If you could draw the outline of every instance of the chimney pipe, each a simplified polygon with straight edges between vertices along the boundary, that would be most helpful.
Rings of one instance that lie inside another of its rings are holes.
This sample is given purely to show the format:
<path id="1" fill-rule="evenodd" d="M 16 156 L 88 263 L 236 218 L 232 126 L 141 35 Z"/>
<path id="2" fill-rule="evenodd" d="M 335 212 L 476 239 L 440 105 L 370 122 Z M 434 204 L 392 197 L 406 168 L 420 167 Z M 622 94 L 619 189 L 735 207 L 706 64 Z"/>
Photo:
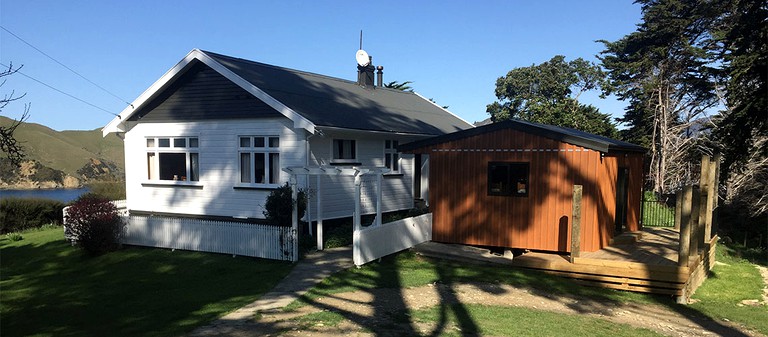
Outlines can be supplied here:
<path id="1" fill-rule="evenodd" d="M 377 66 L 377 86 L 379 87 L 383 87 L 383 71 L 384 67 L 380 65 L 381 66 Z"/>

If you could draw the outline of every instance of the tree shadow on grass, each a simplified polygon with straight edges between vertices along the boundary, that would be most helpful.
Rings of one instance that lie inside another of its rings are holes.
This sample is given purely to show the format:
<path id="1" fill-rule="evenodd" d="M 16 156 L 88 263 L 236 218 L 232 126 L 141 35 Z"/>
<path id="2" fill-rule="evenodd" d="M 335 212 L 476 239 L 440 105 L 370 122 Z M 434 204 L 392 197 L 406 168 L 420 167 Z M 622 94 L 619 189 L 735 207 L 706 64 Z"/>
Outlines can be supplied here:
<path id="1" fill-rule="evenodd" d="M 220 255 L 131 247 L 97 257 L 89 257 L 65 241 L 63 237 L 54 241 L 33 239 L 19 244 L 2 244 L 2 318 L 0 328 L 4 335 L 30 335 L 34 334 L 62 336 L 103 335 L 118 336 L 156 336 L 177 335 L 214 319 L 223 313 L 243 305 L 268 290 L 291 269 L 287 263 Z"/>

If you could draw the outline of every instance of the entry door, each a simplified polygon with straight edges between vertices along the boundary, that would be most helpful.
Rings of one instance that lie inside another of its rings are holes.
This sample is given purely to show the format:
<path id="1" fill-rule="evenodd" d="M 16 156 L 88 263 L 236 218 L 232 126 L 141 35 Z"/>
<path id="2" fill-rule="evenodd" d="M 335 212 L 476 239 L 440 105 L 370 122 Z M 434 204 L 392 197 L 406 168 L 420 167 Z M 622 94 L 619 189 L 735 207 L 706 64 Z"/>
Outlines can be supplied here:
<path id="1" fill-rule="evenodd" d="M 619 168 L 617 179 L 616 196 L 616 203 L 615 234 L 621 233 L 626 226 L 627 218 L 628 189 L 628 175 L 629 171 L 628 168 Z"/>

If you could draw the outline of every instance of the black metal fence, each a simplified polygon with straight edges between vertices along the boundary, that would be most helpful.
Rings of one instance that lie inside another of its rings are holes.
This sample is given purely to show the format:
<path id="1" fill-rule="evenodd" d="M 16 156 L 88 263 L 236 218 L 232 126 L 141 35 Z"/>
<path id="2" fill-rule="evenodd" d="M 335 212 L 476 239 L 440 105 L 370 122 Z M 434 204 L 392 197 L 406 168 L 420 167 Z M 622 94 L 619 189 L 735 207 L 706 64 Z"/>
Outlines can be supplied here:
<path id="1" fill-rule="evenodd" d="M 641 223 L 643 226 L 656 227 L 674 227 L 675 217 L 676 194 L 669 194 L 659 195 L 649 191 L 645 191 L 643 194 L 643 198 L 641 206 Z"/>

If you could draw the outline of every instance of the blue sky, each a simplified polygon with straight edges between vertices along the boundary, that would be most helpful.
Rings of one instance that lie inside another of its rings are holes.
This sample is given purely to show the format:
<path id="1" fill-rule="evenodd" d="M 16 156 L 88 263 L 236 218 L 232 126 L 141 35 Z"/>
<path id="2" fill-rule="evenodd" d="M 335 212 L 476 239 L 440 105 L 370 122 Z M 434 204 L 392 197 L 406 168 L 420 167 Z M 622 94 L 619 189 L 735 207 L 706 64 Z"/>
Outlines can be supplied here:
<path id="1" fill-rule="evenodd" d="M 117 99 L 60 66 L 6 32 L 0 30 L 0 64 L 23 65 L 23 73 L 108 111 L 117 114 L 191 50 L 197 48 L 285 67 L 353 80 L 356 76 L 355 53 L 359 46 L 360 29 L 364 32 L 363 48 L 374 58 L 374 64 L 384 66 L 384 81 L 410 81 L 417 92 L 436 101 L 469 122 L 478 121 L 488 117 L 484 107 L 494 101 L 495 80 L 513 68 L 541 63 L 560 53 L 569 60 L 579 57 L 594 61 L 603 46 L 593 41 L 600 39 L 615 40 L 633 31 L 640 20 L 640 8 L 629 1 L 397 1 L 375 2 L 347 1 L 60 1 L 0 0 L 0 25 L 121 98 Z M 18 119 L 24 103 L 31 103 L 31 122 L 40 123 L 57 130 L 78 130 L 101 128 L 113 118 L 111 114 L 63 95 L 16 73 L 0 89 L 0 94 L 27 93 L 22 101 L 13 103 L 2 110 L 2 115 Z M 614 99 L 600 100 L 596 93 L 582 96 L 582 102 L 595 105 L 603 112 L 621 116 L 625 104 Z"/>

